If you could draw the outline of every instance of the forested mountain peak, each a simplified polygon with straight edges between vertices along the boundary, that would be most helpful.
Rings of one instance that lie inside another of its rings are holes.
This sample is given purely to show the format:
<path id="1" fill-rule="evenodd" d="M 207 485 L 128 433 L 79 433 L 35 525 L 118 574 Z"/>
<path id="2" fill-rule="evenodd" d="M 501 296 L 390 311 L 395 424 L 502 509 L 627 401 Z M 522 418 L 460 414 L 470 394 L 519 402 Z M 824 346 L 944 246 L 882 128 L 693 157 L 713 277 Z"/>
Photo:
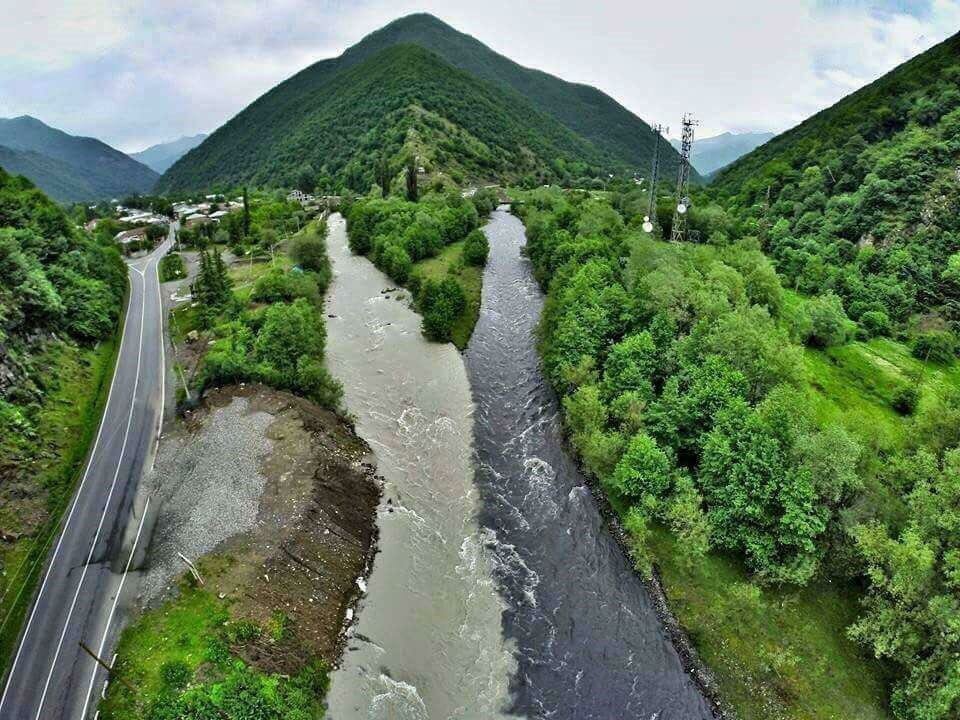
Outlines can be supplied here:
<path id="1" fill-rule="evenodd" d="M 190 189 L 221 184 L 290 185 L 340 187 L 366 191 L 385 167 L 394 176 L 411 146 L 417 146 L 418 165 L 427 172 L 442 171 L 461 181 L 467 178 L 536 178 L 559 169 L 582 175 L 617 166 L 617 160 L 519 96 L 453 66 L 418 44 L 394 44 L 360 62 L 334 67 L 329 60 L 307 69 L 264 95 L 173 166 L 161 179 L 161 190 Z"/>
<path id="2" fill-rule="evenodd" d="M 531 176 L 533 180 L 573 178 L 615 170 L 646 169 L 655 137 L 647 124 L 594 88 L 568 83 L 541 72 L 524 68 L 430 15 L 421 14 L 404 17 L 369 35 L 337 58 L 316 62 L 264 94 L 171 168 L 161 181 L 162 189 L 184 189 L 219 183 L 294 184 L 306 166 L 319 179 L 365 191 L 374 180 L 381 153 L 392 154 L 401 145 L 395 128 L 388 130 L 387 116 L 402 106 L 416 105 L 463 130 L 488 149 L 485 160 L 460 156 L 465 151 L 455 143 L 436 148 L 437 166 L 478 178 Z M 349 126 L 327 111 L 342 105 L 356 122 Z M 677 154 L 665 147 L 667 172 L 676 167 Z M 402 61 L 403 71 L 384 72 L 385 63 Z M 465 94 L 458 97 L 439 90 L 457 85 Z M 358 97 L 351 82 L 362 84 L 368 95 Z M 484 118 L 476 112 L 481 105 L 488 110 Z"/>

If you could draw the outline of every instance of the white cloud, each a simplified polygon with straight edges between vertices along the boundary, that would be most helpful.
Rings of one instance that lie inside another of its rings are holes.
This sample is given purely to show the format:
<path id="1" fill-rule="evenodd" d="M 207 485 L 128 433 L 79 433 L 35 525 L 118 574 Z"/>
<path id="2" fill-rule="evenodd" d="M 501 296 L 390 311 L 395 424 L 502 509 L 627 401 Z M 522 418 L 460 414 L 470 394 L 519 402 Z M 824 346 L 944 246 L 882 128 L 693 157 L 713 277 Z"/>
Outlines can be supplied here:
<path id="1" fill-rule="evenodd" d="M 519 62 L 569 79 L 595 85 L 650 122 L 665 122 L 676 132 L 682 112 L 693 111 L 701 120 L 700 136 L 731 129 L 785 129 L 960 28 L 960 0 L 932 0 L 923 13 L 878 12 L 874 3 L 748 0 L 692 1 L 682 4 L 568 0 L 522 3 L 511 0 L 487 0 L 482 3 L 445 0 L 249 0 L 202 3 L 188 0 L 54 2 L 50 0 L 0 0 L 15 20 L 0 27 L 0 114 L 30 113 L 72 132 L 95 135 L 129 150 L 185 134 L 213 130 L 269 88 L 314 61 L 333 56 L 392 19 L 411 12 L 428 11 Z"/>
<path id="2" fill-rule="evenodd" d="M 130 32 L 130 16 L 133 10 L 129 1 L 93 0 L 82 2 L 66 2 L 54 0 L 0 0 L 0 17 L 4 18 L 0 26 L 0 68 L 5 72 L 4 66 L 26 72 L 33 70 L 51 70 L 64 67 L 100 53 L 129 39 Z"/>

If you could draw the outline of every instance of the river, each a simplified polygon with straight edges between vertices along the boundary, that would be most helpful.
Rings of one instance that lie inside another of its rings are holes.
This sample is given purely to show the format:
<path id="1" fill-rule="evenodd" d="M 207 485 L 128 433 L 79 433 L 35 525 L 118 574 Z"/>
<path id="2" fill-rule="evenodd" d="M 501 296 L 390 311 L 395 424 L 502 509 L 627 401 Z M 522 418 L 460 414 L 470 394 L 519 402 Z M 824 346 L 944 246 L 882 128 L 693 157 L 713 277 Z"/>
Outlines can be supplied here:
<path id="1" fill-rule="evenodd" d="M 427 343 L 420 334 L 420 318 L 392 293 L 380 292 L 392 285 L 367 259 L 349 253 L 343 219 L 331 216 L 328 247 L 336 275 L 328 298 L 328 362 L 332 373 L 344 382 L 345 405 L 356 416 L 358 433 L 373 447 L 386 488 L 379 516 L 380 548 L 342 665 L 334 674 L 329 698 L 331 719 L 483 719 L 507 717 L 591 719 L 693 720 L 712 718 L 709 707 L 687 674 L 654 611 L 645 588 L 609 532 L 581 474 L 564 449 L 557 400 L 541 375 L 533 334 L 544 300 L 521 253 L 525 238 L 521 222 L 499 209 L 484 228 L 491 244 L 480 319 L 464 357 L 450 345 Z"/>
<path id="2" fill-rule="evenodd" d="M 333 720 L 443 720 L 494 720 L 509 703 L 509 679 L 516 672 L 512 646 L 502 635 L 501 618 L 505 607 L 492 576 L 492 558 L 477 520 L 480 504 L 473 473 L 473 403 L 462 357 L 452 345 L 427 342 L 420 333 L 420 317 L 393 293 L 381 293 L 394 284 L 365 258 L 352 255 L 347 246 L 345 223 L 338 214 L 329 219 L 328 251 L 336 274 L 328 295 L 328 367 L 344 384 L 346 408 L 356 417 L 357 432 L 372 447 L 385 487 L 378 518 L 381 545 L 368 581 L 368 593 L 359 607 L 354 637 L 349 642 L 340 668 L 333 673 L 328 716 Z"/>
<path id="3" fill-rule="evenodd" d="M 478 463 L 477 481 L 483 505 L 480 520 L 496 558 L 495 575 L 508 607 L 503 618 L 504 633 L 517 647 L 518 672 L 513 681 L 513 713 L 538 718 L 695 720 L 714 716 L 682 664 L 651 604 L 648 593 L 609 531 L 580 471 L 564 447 L 558 400 L 542 376 L 533 334 L 544 302 L 528 261 L 520 255 L 526 239 L 521 221 L 499 208 L 484 229 L 492 247 L 484 277 L 482 311 L 465 357 L 475 405 L 475 440 Z"/>

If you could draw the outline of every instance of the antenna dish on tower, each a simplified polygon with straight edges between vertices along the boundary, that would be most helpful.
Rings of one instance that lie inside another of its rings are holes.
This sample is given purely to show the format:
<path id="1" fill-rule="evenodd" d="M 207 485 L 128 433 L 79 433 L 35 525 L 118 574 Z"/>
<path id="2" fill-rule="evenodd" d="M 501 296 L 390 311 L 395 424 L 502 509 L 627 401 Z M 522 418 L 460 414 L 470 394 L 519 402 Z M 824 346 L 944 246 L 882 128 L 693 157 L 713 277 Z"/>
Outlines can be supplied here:
<path id="1" fill-rule="evenodd" d="M 698 123 L 690 114 L 684 114 L 682 122 L 682 130 L 680 156 L 676 194 L 676 208 L 674 213 L 671 234 L 671 242 L 683 242 L 686 238 L 686 214 L 689 208 L 690 202 L 687 191 L 690 171 L 690 157 L 692 149 L 694 136 L 694 128 Z"/>

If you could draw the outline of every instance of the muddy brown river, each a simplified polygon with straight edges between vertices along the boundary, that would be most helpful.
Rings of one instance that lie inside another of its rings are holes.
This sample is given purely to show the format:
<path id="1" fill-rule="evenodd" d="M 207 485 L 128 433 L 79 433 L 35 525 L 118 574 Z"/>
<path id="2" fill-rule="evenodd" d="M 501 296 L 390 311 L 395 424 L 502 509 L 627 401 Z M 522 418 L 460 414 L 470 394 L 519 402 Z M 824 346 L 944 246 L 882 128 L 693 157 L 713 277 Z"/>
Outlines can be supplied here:
<path id="1" fill-rule="evenodd" d="M 328 367 L 344 384 L 346 408 L 356 417 L 357 432 L 372 448 L 385 485 L 379 515 L 380 547 L 341 667 L 333 674 L 328 716 L 334 720 L 495 719 L 509 703 L 508 684 L 516 668 L 512 650 L 501 631 L 501 617 L 505 607 L 492 576 L 492 558 L 477 520 L 480 504 L 473 474 L 473 403 L 463 359 L 452 345 L 427 342 L 420 333 L 420 319 L 396 293 L 382 293 L 394 284 L 365 258 L 350 254 L 343 219 L 335 214 L 329 220 L 328 249 L 336 275 L 328 296 L 328 353 Z"/>

